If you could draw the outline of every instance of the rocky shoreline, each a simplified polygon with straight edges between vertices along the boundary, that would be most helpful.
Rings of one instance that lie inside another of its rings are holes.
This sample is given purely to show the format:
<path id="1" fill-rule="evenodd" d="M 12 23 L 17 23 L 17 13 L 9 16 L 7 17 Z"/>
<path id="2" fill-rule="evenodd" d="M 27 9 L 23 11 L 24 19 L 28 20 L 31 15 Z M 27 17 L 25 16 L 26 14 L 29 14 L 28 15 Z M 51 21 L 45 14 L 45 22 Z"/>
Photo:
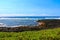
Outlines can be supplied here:
<path id="1" fill-rule="evenodd" d="M 38 22 L 38 25 L 34 26 L 23 26 L 11 27 L 0 27 L 0 32 L 17 32 L 28 31 L 39 30 L 44 29 L 53 28 L 60 27 L 60 19 L 43 19 L 45 20 L 40 20 L 36 21 Z"/>

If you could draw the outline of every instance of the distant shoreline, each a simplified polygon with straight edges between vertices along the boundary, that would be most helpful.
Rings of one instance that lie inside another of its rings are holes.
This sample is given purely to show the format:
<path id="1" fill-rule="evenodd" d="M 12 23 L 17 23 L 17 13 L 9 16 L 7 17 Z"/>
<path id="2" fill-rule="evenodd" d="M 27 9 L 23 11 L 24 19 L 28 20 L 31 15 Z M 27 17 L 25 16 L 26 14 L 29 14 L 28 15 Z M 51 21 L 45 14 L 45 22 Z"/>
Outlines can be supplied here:
<path id="1" fill-rule="evenodd" d="M 0 18 L 46 18 L 44 17 L 53 18 L 60 18 L 60 16 L 1 16 Z"/>

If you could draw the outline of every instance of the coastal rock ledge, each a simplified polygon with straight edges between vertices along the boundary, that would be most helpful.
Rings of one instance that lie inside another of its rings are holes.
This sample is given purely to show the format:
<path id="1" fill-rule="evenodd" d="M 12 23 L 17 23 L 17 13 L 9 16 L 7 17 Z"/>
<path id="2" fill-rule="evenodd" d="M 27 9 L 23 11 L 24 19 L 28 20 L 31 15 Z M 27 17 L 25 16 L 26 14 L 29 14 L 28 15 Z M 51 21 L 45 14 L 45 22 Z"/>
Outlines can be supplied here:
<path id="1" fill-rule="evenodd" d="M 42 20 L 37 20 L 38 24 L 39 25 L 33 26 L 24 26 L 12 27 L 4 27 L 0 26 L 0 31 L 3 32 L 16 32 L 29 31 L 38 30 L 51 28 L 55 28 L 60 27 L 60 19 L 46 19 Z M 5 26 L 6 26 L 6 25 L 5 24 Z"/>

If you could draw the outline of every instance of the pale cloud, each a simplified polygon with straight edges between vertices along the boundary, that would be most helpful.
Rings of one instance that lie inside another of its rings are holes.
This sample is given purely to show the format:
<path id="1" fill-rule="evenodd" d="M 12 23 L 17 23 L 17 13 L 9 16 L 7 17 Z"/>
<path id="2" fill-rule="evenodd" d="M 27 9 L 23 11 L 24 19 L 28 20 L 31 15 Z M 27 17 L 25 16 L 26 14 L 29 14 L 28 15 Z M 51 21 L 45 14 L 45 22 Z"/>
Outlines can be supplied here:
<path id="1" fill-rule="evenodd" d="M 43 13 L 39 13 L 41 14 L 0 14 L 0 16 L 50 16 L 50 15 Z"/>
<path id="2" fill-rule="evenodd" d="M 0 16 L 35 16 L 37 15 L 31 14 L 0 14 Z"/>

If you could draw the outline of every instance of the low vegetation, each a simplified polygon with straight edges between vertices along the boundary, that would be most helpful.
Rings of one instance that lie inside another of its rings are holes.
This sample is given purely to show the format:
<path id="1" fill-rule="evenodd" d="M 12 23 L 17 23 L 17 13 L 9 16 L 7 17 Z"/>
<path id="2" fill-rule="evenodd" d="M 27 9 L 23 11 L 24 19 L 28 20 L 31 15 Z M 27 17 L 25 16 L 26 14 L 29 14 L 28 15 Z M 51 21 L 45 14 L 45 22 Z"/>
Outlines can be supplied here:
<path id="1" fill-rule="evenodd" d="M 30 31 L 18 32 L 0 32 L 0 40 L 60 40 L 60 28 L 55 28 L 53 29 L 47 29 L 36 31 Z"/>

